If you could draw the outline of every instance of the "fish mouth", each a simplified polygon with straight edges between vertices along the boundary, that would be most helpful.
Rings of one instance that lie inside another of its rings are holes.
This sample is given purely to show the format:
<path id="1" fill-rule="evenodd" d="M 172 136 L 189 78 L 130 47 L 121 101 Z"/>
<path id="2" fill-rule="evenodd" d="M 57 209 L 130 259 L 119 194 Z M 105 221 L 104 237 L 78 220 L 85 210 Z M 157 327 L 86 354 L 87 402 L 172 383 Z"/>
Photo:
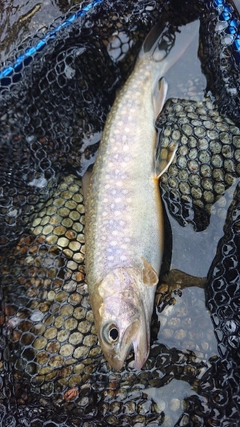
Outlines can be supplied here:
<path id="1" fill-rule="evenodd" d="M 133 367 L 137 370 L 139 370 L 142 368 L 146 361 L 148 357 L 149 353 L 149 346 L 146 338 L 146 345 L 144 349 L 144 347 L 140 350 L 138 342 L 134 342 L 133 347 L 134 355 L 134 359 L 132 362 Z"/>
<path id="2" fill-rule="evenodd" d="M 134 322 L 127 328 L 120 341 L 110 349 L 105 349 L 104 354 L 109 363 L 110 363 L 111 367 L 118 371 L 122 369 L 126 360 L 128 366 L 137 370 L 141 369 L 145 363 L 148 357 L 149 353 L 149 338 L 147 333 L 142 333 L 141 328 L 138 321 Z"/>

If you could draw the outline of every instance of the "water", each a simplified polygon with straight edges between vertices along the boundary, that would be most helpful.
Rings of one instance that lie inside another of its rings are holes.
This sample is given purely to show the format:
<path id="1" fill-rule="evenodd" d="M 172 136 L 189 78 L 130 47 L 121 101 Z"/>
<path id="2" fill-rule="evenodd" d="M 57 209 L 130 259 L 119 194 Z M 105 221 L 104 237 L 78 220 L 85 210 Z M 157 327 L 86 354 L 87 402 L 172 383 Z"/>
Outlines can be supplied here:
<path id="1" fill-rule="evenodd" d="M 157 309 L 157 320 L 161 326 L 155 324 L 155 338 L 147 365 L 143 371 L 135 374 L 129 369 L 120 375 L 110 371 L 103 359 L 99 358 L 99 352 L 94 340 L 91 349 L 95 349 L 98 359 L 88 357 L 83 378 L 80 363 L 76 368 L 74 374 L 67 379 L 68 371 L 76 362 L 68 357 L 65 365 L 57 365 L 58 354 L 50 355 L 45 350 L 39 353 L 38 359 L 41 381 L 47 384 L 43 390 L 37 382 L 35 390 L 42 390 L 60 405 L 67 407 L 62 394 L 68 388 L 78 387 L 79 399 L 76 403 L 76 407 L 85 409 L 89 414 L 94 413 L 95 406 L 101 406 L 101 413 L 112 411 L 112 421 L 115 414 L 141 412 L 136 406 L 143 393 L 148 396 L 142 407 L 142 414 L 148 413 L 151 398 L 156 406 L 155 411 L 166 414 L 162 425 L 169 427 L 174 426 L 185 407 L 183 402 L 186 397 L 198 395 L 198 384 L 211 365 L 209 360 L 218 355 L 217 344 L 208 310 L 206 310 L 204 289 L 190 287 L 179 293 L 173 294 L 172 303 L 163 309 Z M 41 288 L 39 284 L 43 276 L 43 294 L 33 300 L 32 315 L 21 312 L 14 324 L 10 322 L 9 329 L 21 320 L 22 329 L 25 333 L 29 321 L 33 322 L 39 334 L 46 334 L 42 340 L 35 340 L 35 349 L 39 350 L 50 335 L 47 345 L 53 353 L 54 342 L 52 337 L 56 334 L 57 322 L 64 321 L 71 323 L 72 304 L 63 305 L 65 312 L 57 313 L 57 304 L 63 302 L 69 289 L 75 289 L 72 295 L 73 305 L 80 301 L 84 306 L 85 312 L 90 313 L 84 286 L 75 288 L 74 280 L 68 280 L 72 273 L 79 276 L 83 271 L 78 271 L 76 265 L 79 243 L 68 230 L 67 218 L 61 223 L 62 231 L 56 219 L 61 213 L 53 211 L 52 205 L 56 206 L 65 197 L 73 198 L 66 194 L 74 185 L 74 197 L 81 191 L 79 182 L 69 176 L 67 184 L 62 183 L 65 196 L 58 193 L 52 203 L 35 218 L 34 223 L 40 224 L 36 232 L 32 226 L 32 232 L 37 235 L 36 240 L 31 240 L 32 236 L 28 237 L 28 255 L 26 262 L 30 269 L 30 283 L 26 284 L 28 296 L 35 297 Z M 235 186 L 234 184 L 214 206 L 209 227 L 202 232 L 195 232 L 191 225 L 182 228 L 167 210 L 171 228 L 167 238 L 172 239 L 172 248 L 170 268 L 179 269 L 191 275 L 205 277 L 215 254 L 218 241 L 223 234 L 224 214 L 220 221 L 218 216 L 213 214 L 224 204 L 226 210 L 231 201 Z M 1 55 L 3 62 L 11 50 L 25 37 L 34 33 L 38 29 L 50 23 L 74 3 L 65 1 L 46 1 L 36 4 L 33 0 L 20 5 L 18 1 L 6 1 L 0 6 L 1 22 Z M 198 38 L 196 37 L 186 53 L 166 76 L 169 86 L 168 97 L 181 97 L 196 100 L 203 99 L 206 82 L 201 70 L 197 54 Z M 77 333 L 88 338 L 94 337 L 94 332 L 83 329 L 92 327 L 92 318 L 83 318 L 82 330 Z M 84 211 L 80 200 L 78 209 L 69 208 L 73 219 Z M 70 346 L 66 347 L 61 335 L 59 340 L 63 359 Z M 30 359 L 28 372 L 34 379 L 36 366 L 30 365 L 32 354 L 25 356 Z M 32 186 L 44 187 L 45 183 L 40 176 L 39 181 L 31 180 Z M 56 371 L 60 378 L 55 391 L 51 395 Z M 58 273 L 52 289 L 49 284 L 49 280 L 56 270 Z M 21 241 L 17 249 L 17 257 L 24 253 L 24 245 Z M 49 255 L 45 246 L 46 241 L 54 243 Z M 40 404 L 50 406 L 49 401 L 42 395 Z M 64 292 L 58 293 L 62 280 L 66 280 Z M 51 306 L 49 317 L 43 318 L 42 314 Z M 71 241 L 70 249 L 64 246 L 68 237 Z M 29 346 L 30 334 L 24 333 L 25 339 Z M 53 261 L 51 275 L 46 267 Z M 133 424 L 140 427 L 145 425 L 142 420 Z M 87 383 L 79 386 L 80 381 L 84 378 Z M 95 133 L 94 144 L 99 138 L 99 134 Z M 66 74 L 71 75 L 72 69 L 68 67 Z M 22 359 L 16 351 L 15 360 Z M 119 411 L 116 402 L 124 406 Z M 49 224 L 56 228 L 50 233 Z M 47 241 L 42 240 L 46 229 Z M 63 267 L 67 266 L 67 273 L 63 273 Z M 92 388 L 89 396 L 86 387 Z M 37 301 L 43 311 L 38 311 Z M 20 369 L 25 369 L 24 362 Z M 161 425 L 153 422 L 152 426 Z M 125 33 L 120 36 L 124 40 Z M 18 269 L 21 271 L 21 261 Z M 92 425 L 86 421 L 88 427 Z"/>
<path id="2" fill-rule="evenodd" d="M 20 2 L 16 0 L 7 0 L 0 3 L 0 52 L 1 60 L 4 61 L 8 56 L 9 52 L 21 42 L 24 38 L 34 34 L 39 29 L 48 25 L 63 12 L 66 8 L 66 2 L 62 1 L 57 1 L 45 0 L 37 2 L 33 0 L 24 1 Z"/>

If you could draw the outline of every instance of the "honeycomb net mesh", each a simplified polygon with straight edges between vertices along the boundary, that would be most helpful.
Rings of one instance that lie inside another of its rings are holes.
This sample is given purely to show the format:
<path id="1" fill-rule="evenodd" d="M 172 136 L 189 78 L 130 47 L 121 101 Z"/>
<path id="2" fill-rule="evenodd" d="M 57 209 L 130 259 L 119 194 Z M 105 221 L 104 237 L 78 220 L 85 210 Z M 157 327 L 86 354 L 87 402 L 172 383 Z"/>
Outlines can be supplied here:
<path id="1" fill-rule="evenodd" d="M 239 418 L 239 253 L 239 190 L 237 189 L 227 215 L 223 239 L 219 243 L 216 257 L 209 272 L 206 295 L 221 355 L 206 360 L 196 355 L 194 351 L 170 348 L 158 340 L 159 321 L 155 314 L 152 321 L 152 344 L 149 359 L 140 373 L 127 368 L 121 373 L 112 372 L 102 356 L 95 331 L 85 278 L 84 261 L 84 210 L 81 177 L 94 160 L 107 114 L 117 91 L 131 71 L 138 51 L 145 36 L 163 12 L 170 16 L 176 26 L 199 16 L 205 26 L 219 19 L 200 2 L 194 2 L 188 13 L 177 2 L 143 0 L 139 1 L 98 2 L 88 10 L 89 2 L 83 2 L 55 21 L 51 27 L 39 30 L 34 37 L 25 39 L 10 55 L 4 66 L 11 67 L 24 54 L 24 60 L 1 78 L 0 129 L 0 301 L 0 425 L 4 427 L 27 426 L 32 427 L 111 426 L 156 426 L 164 423 L 165 413 L 146 390 L 153 388 L 170 387 L 176 379 L 189 384 L 194 392 L 180 408 L 180 414 L 171 425 L 182 426 L 237 426 Z M 208 165 L 209 183 L 200 172 L 192 178 L 190 171 L 183 181 L 182 145 L 178 148 L 177 159 L 163 178 L 162 189 L 170 211 L 183 226 L 188 219 L 187 203 L 194 212 L 194 227 L 201 229 L 206 228 L 210 213 L 210 207 L 239 175 L 238 167 L 239 127 L 231 107 L 239 108 L 235 98 L 222 102 L 223 96 L 219 99 L 220 110 L 228 111 L 230 117 L 214 129 L 223 144 L 221 157 L 231 158 L 219 179 L 214 166 L 203 153 L 199 169 Z M 170 116 L 176 102 L 172 100 L 165 108 L 157 126 L 165 137 L 170 118 L 172 128 L 182 125 L 177 114 Z M 157 289 L 156 312 L 160 313 L 174 301 L 165 284 Z M 228 296 L 229 312 L 219 311 L 219 305 L 224 305 L 222 287 Z M 228 73 L 230 64 L 236 76 L 237 66 L 226 51 Z M 198 105 L 191 103 L 191 108 L 182 101 L 182 109 L 193 114 Z M 30 49 L 50 35 L 42 48 L 31 53 Z M 61 25 L 74 14 L 81 15 L 67 26 Z M 218 109 L 214 107 L 212 116 L 216 123 L 220 121 Z M 202 121 L 208 108 L 207 100 L 201 107 Z M 221 140 L 221 133 L 231 132 L 231 140 Z M 188 140 L 188 150 L 194 149 L 194 136 Z M 200 306 L 195 310 L 196 322 L 204 307 Z M 228 288 L 229 268 L 232 272 L 232 287 Z M 203 59 L 211 43 L 206 38 Z M 208 154 L 212 158 L 211 141 L 209 137 Z M 221 46 L 222 40 L 218 34 L 215 41 Z M 214 68 L 220 82 L 222 75 Z M 231 85 L 238 85 L 233 75 Z M 194 123 L 188 126 L 194 133 Z M 229 155 L 227 150 L 229 146 L 233 147 Z M 189 159 L 195 161 L 191 151 Z M 212 186 L 216 190 L 209 196 Z M 186 182 L 180 186 L 174 183 L 179 182 Z"/>

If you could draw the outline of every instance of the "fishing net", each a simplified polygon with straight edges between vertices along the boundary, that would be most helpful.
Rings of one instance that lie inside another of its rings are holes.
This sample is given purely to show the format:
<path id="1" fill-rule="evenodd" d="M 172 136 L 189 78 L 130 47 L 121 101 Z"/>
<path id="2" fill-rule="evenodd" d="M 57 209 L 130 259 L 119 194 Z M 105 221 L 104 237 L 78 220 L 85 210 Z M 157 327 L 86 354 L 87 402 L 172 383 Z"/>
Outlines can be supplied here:
<path id="1" fill-rule="evenodd" d="M 167 282 L 160 283 L 156 297 L 156 307 L 152 322 L 152 344 L 149 359 L 140 373 L 127 368 L 120 373 L 112 372 L 103 357 L 97 339 L 85 280 L 84 261 L 84 211 L 81 177 L 94 161 L 106 117 L 117 91 L 130 73 L 144 37 L 163 13 L 170 17 L 173 28 L 197 18 L 201 20 L 200 56 L 215 103 L 211 116 L 217 136 L 223 144 L 220 148 L 220 158 L 231 145 L 231 165 L 225 163 L 220 179 L 216 178 L 214 163 L 205 156 L 187 159 L 198 162 L 199 168 L 193 179 L 190 173 L 185 176 L 185 184 L 181 185 L 184 166 L 181 162 L 184 135 L 172 169 L 163 176 L 162 191 L 171 215 L 184 225 L 192 208 L 196 228 L 205 229 L 210 213 L 210 205 L 238 178 L 239 118 L 239 67 L 237 36 L 239 28 L 238 16 L 232 4 L 221 2 L 203 2 L 137 1 L 98 1 L 83 2 L 58 19 L 48 28 L 41 29 L 32 37 L 26 38 L 9 56 L 2 68 L 0 101 L 0 303 L 0 425 L 4 427 L 32 427 L 111 426 L 156 426 L 166 422 L 171 426 L 237 426 L 239 419 L 239 293 L 238 274 L 239 191 L 234 194 L 233 204 L 229 209 L 224 230 L 225 236 L 219 243 L 217 254 L 209 273 L 206 297 L 221 354 L 213 357 L 214 349 L 211 345 L 211 326 L 202 314 L 205 308 L 204 301 L 196 303 L 196 294 L 189 289 L 186 300 L 181 300 L 180 291 L 172 293 Z M 185 101 L 170 100 L 157 124 L 160 139 L 165 140 L 168 116 L 172 120 L 171 127 L 182 126 L 174 108 Z M 218 193 L 214 192 L 210 201 L 204 196 L 207 184 L 200 170 L 207 165 L 213 187 L 215 179 L 224 183 Z M 186 119 L 192 121 L 197 109 L 201 108 L 202 121 L 209 112 L 208 100 L 201 107 L 188 100 Z M 161 335 L 175 334 L 178 346 L 168 346 L 161 342 Z M 194 125 L 188 125 L 193 135 L 188 141 L 188 150 L 194 149 Z M 234 29 L 230 44 L 226 42 L 226 32 L 230 27 Z M 195 305 L 193 317 L 189 316 L 187 304 Z M 229 305 L 229 313 L 218 309 L 226 304 L 225 294 Z M 226 129 L 231 134 L 222 141 L 221 135 Z M 212 145 L 209 137 L 208 155 L 212 158 Z M 176 302 L 179 308 L 177 319 L 173 309 Z M 224 7 L 229 7 L 228 16 L 223 19 Z M 161 401 L 161 389 L 165 394 L 165 401 Z M 182 404 L 182 398 L 186 392 L 189 396 Z M 173 193 L 173 177 L 177 183 Z M 193 329 L 197 341 L 193 345 Z"/>

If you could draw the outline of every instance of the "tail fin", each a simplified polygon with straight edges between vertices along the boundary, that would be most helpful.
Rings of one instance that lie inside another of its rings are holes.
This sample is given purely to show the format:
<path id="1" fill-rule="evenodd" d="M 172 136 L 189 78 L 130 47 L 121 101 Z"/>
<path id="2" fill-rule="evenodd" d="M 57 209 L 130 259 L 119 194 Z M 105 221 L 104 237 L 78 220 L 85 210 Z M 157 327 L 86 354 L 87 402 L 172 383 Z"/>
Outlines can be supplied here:
<path id="1" fill-rule="evenodd" d="M 194 21 L 186 25 L 181 27 L 177 30 L 171 26 L 169 22 L 165 20 L 163 15 L 161 20 L 154 26 L 148 34 L 143 44 L 139 54 L 138 61 L 140 61 L 143 57 L 148 56 L 155 62 L 159 64 L 159 68 L 161 71 L 162 76 L 164 75 L 185 51 L 199 31 L 199 21 Z"/>

